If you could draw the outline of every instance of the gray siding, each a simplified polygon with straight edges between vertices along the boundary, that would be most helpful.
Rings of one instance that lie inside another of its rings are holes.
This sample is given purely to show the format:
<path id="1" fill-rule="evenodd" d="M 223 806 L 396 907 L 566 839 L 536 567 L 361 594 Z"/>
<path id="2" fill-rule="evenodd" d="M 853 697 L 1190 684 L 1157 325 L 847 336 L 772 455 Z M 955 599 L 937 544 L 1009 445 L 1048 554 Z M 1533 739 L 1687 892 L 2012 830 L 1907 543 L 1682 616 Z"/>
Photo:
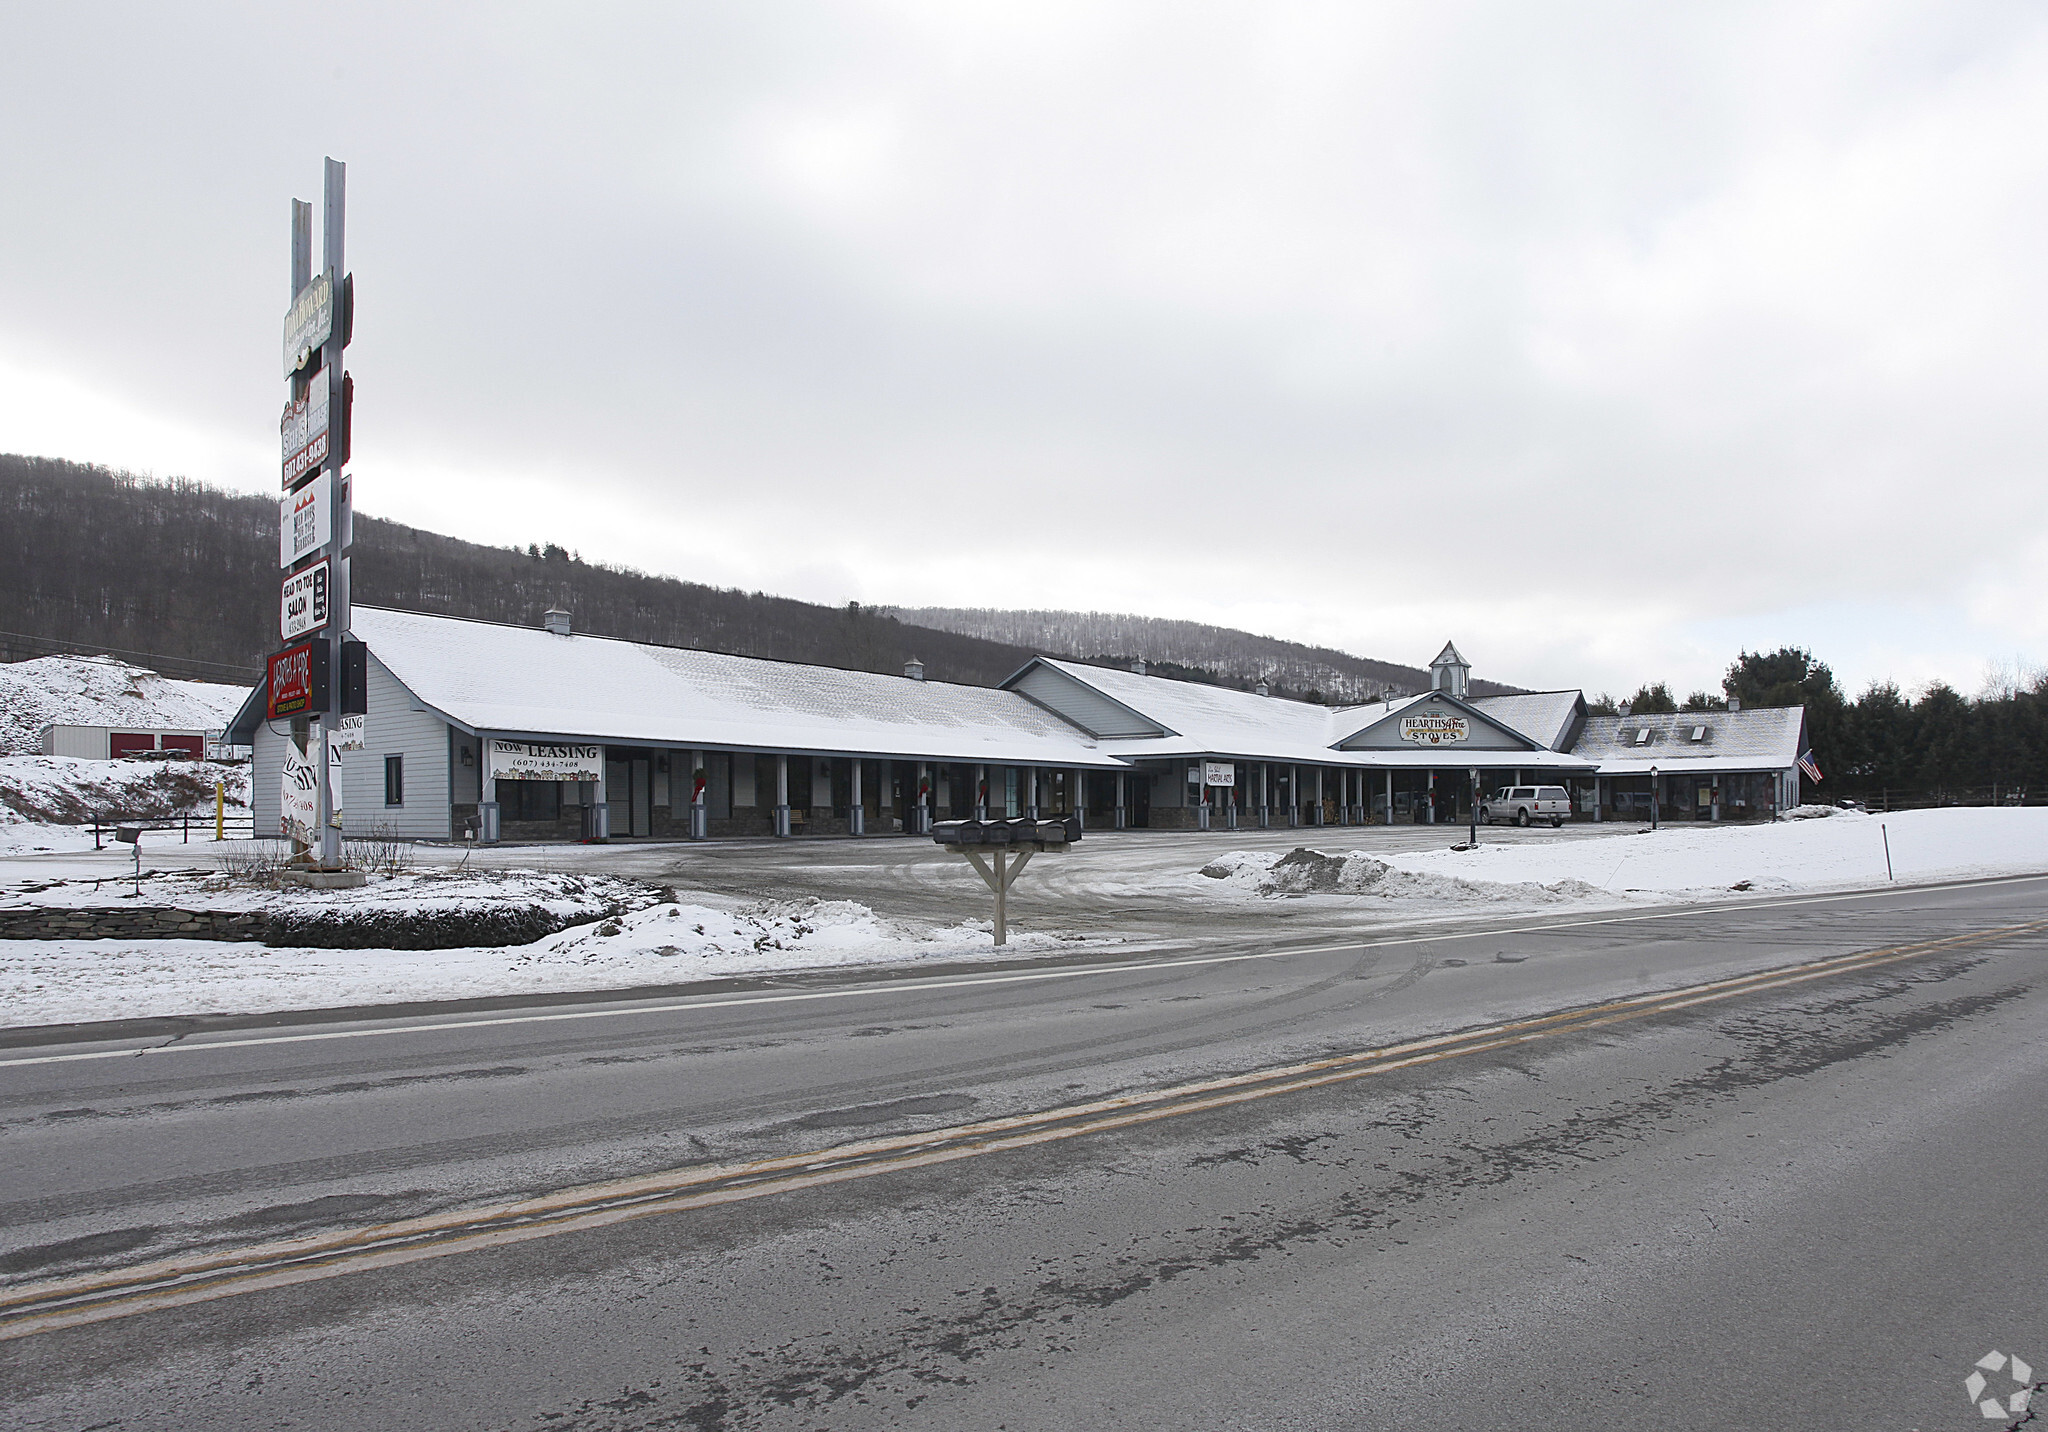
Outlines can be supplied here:
<path id="1" fill-rule="evenodd" d="M 368 671 L 369 712 L 365 725 L 365 749 L 343 756 L 344 833 L 360 836 L 380 827 L 404 838 L 444 840 L 450 836 L 450 749 L 447 725 L 438 716 L 417 708 L 411 696 L 371 653 Z M 258 838 L 279 838 L 282 748 L 288 723 L 257 723 L 252 760 L 252 806 Z M 395 808 L 384 805 L 384 757 L 393 753 L 404 757 L 404 805 Z"/>
<path id="2" fill-rule="evenodd" d="M 1040 665 L 1030 668 L 1010 687 L 1048 709 L 1097 738 L 1158 736 L 1164 734 L 1162 727 L 1137 715 L 1085 683 L 1051 667 Z"/>
<path id="3" fill-rule="evenodd" d="M 353 835 L 381 827 L 405 838 L 444 840 L 450 838 L 450 745 L 447 725 L 439 716 L 418 707 L 414 699 L 371 652 L 368 667 L 368 713 L 365 724 L 365 749 L 344 756 L 345 830 Z M 404 805 L 388 808 L 384 802 L 385 756 L 402 755 L 404 770 Z"/>
<path id="4" fill-rule="evenodd" d="M 1407 750 L 1428 749 L 1401 740 L 1399 732 L 1402 717 L 1439 710 L 1468 717 L 1471 735 L 1467 742 L 1435 748 L 1446 753 L 1447 763 L 1454 763 L 1457 752 L 1477 750 L 1500 751 L 1528 751 L 1529 746 L 1490 724 L 1486 719 L 1445 703 L 1432 700 L 1412 704 L 1338 743 L 1340 750 Z"/>

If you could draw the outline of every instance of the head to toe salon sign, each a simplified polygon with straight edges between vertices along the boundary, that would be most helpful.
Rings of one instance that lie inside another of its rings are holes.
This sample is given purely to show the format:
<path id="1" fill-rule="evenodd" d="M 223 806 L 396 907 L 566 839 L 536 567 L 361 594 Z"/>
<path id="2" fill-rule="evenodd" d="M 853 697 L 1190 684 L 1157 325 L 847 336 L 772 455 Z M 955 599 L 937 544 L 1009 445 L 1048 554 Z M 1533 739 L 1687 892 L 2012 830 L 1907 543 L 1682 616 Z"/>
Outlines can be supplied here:
<path id="1" fill-rule="evenodd" d="M 1442 709 L 1402 715 L 1398 731 L 1403 742 L 1432 747 L 1464 743 L 1470 739 L 1469 717 Z"/>

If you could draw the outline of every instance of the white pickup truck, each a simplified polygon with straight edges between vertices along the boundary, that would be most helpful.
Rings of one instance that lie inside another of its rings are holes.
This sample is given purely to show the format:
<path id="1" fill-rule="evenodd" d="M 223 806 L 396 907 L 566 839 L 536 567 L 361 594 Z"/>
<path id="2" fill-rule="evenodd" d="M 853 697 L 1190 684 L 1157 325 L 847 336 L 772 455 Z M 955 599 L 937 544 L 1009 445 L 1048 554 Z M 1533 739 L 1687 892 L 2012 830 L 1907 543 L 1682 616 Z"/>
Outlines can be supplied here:
<path id="1" fill-rule="evenodd" d="M 1560 827 L 1571 813 L 1568 793 L 1563 786 L 1518 786 L 1499 789 L 1479 806 L 1479 819 L 1488 824 L 1507 820 L 1525 828 L 1538 820 L 1547 820 L 1553 828 Z"/>

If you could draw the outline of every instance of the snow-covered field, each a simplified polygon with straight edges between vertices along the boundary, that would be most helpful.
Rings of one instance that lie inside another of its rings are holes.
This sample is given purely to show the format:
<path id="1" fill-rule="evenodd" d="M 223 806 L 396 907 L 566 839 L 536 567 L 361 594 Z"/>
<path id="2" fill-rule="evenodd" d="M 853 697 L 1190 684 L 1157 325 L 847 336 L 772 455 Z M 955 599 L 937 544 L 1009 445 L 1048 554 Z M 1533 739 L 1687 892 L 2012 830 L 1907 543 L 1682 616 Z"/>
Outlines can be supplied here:
<path id="1" fill-rule="evenodd" d="M 203 940 L 0 941 L 0 1027 L 178 1014 L 325 1008 L 544 992 L 633 988 L 777 971 L 950 958 L 990 957 L 996 953 L 987 921 L 935 929 L 890 920 L 857 903 L 798 900 L 721 909 L 685 902 L 661 902 L 600 923 L 573 926 L 526 946 L 423 951 L 303 949 Z M 1114 938 L 1065 939 L 1044 933 L 1012 936 L 1012 952 L 1042 951 L 1063 946 L 1118 944 Z"/>
<path id="2" fill-rule="evenodd" d="M 1268 851 L 1234 852 L 1215 858 L 1202 872 L 1217 895 L 1258 899 L 1307 894 L 1362 904 L 1542 909 L 1563 904 L 1628 904 L 1846 888 L 1867 885 L 2048 871 L 2048 808 L 1952 808 L 1881 815 L 1836 811 L 1826 818 L 1787 820 L 1765 825 L 1672 825 L 1653 832 L 1626 827 L 1609 839 L 1490 839 L 1482 829 L 1478 848 L 1387 852 L 1346 852 L 1341 841 L 1325 841 L 1325 860 L 1302 859 Z"/>
<path id="3" fill-rule="evenodd" d="M 0 855 L 45 851 L 90 850 L 94 843 L 88 824 L 98 815 L 163 821 L 188 815 L 211 824 L 216 782 L 223 787 L 229 815 L 244 816 L 248 810 L 249 770 L 246 765 L 184 760 L 90 760 L 32 755 L 0 756 Z"/>
<path id="4" fill-rule="evenodd" d="M 1482 834 L 1479 848 L 1347 849 L 1375 832 L 1321 831 L 1326 852 L 1297 855 L 1279 847 L 1221 853 L 1208 841 L 1102 841 L 1057 867 L 1058 909 L 1092 910 L 1099 931 L 1133 895 L 1166 896 L 1185 911 L 1183 941 L 1219 937 L 1202 912 L 1251 912 L 1290 896 L 1323 921 L 1358 925 L 1622 908 L 1704 899 L 1743 900 L 1886 883 L 1885 842 L 1899 883 L 2048 871 L 2048 808 L 1948 810 L 1717 826 Z M 612 989 L 827 967 L 993 956 L 987 922 L 937 924 L 890 917 L 882 867 L 871 867 L 877 893 L 868 899 L 797 899 L 745 902 L 698 890 L 667 900 L 644 882 L 601 887 L 616 917 L 570 928 L 526 946 L 422 951 L 305 949 L 210 941 L 0 941 L 0 1024 L 21 1025 L 153 1015 L 280 1010 L 555 991 Z M 574 879 L 602 880 L 592 862 L 634 859 L 633 850 L 586 847 L 554 857 L 582 871 L 426 871 L 352 892 L 251 892 L 190 872 L 146 880 L 141 901 L 195 908 L 342 908 L 350 905 L 429 909 L 435 899 L 508 903 L 545 899 Z M 73 862 L 0 862 L 8 902 L 113 904 L 118 885 L 23 878 Z M 1116 934 L 1064 935 L 1047 919 L 1010 941 L 1017 954 L 1122 942 Z M 805 867 L 784 848 L 762 846 L 752 879 L 779 867 L 797 889 Z M 985 902 L 963 878 L 960 909 L 980 912 Z M 599 885 L 572 892 L 587 903 Z"/>

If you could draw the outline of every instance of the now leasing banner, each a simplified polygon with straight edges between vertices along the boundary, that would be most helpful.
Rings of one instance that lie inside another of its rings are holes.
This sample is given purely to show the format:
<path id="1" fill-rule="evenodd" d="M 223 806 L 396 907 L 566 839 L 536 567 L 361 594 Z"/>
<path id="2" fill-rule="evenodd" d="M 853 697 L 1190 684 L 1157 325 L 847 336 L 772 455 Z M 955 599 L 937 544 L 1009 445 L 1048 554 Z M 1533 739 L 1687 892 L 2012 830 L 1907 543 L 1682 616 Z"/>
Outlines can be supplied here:
<path id="1" fill-rule="evenodd" d="M 1404 715 L 1400 718 L 1399 729 L 1400 738 L 1405 742 L 1431 747 L 1465 743 L 1470 740 L 1470 721 L 1466 716 L 1444 711 L 1429 711 Z"/>
<path id="2" fill-rule="evenodd" d="M 597 745 L 550 744 L 493 739 L 487 743 L 485 776 L 490 779 L 596 782 L 604 779 L 604 747 Z"/>
<path id="3" fill-rule="evenodd" d="M 307 760 L 292 741 L 285 741 L 283 748 L 284 755 L 281 782 L 281 829 L 285 836 L 302 844 L 312 845 L 316 837 L 318 820 L 317 801 L 319 773 L 314 764 Z"/>

